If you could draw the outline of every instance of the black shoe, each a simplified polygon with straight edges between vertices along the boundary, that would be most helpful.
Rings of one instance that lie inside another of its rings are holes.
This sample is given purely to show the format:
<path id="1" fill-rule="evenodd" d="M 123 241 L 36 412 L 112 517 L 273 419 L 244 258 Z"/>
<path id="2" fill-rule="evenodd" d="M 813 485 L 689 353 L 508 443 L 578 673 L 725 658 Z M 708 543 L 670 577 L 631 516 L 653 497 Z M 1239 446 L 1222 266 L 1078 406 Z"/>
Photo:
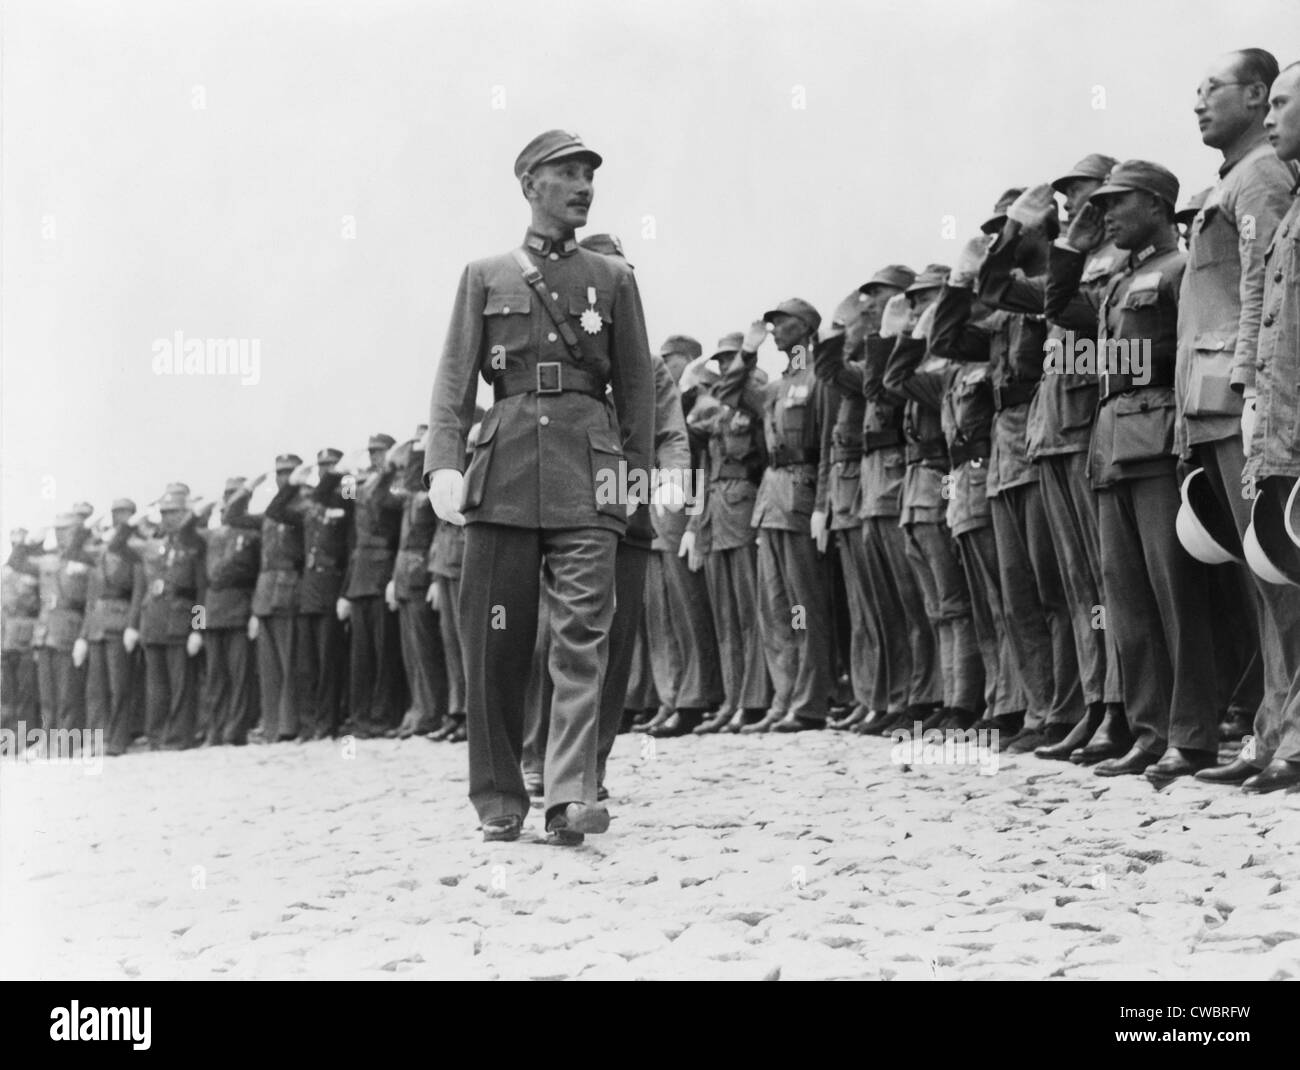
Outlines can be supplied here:
<path id="1" fill-rule="evenodd" d="M 489 819 L 483 823 L 482 828 L 484 842 L 510 842 L 518 839 L 522 828 L 522 819 L 515 814 Z"/>
<path id="2" fill-rule="evenodd" d="M 778 723 L 784 719 L 786 715 L 784 711 L 776 710 L 770 710 L 758 721 L 753 723 L 745 724 L 740 730 L 742 734 L 755 734 L 768 732 Z"/>
<path id="3" fill-rule="evenodd" d="M 624 734 L 631 731 L 635 723 L 638 711 L 630 709 L 624 709 L 618 732 L 618 734 Z"/>
<path id="4" fill-rule="evenodd" d="M 731 721 L 734 711 L 724 706 L 719 707 L 715 712 L 704 719 L 693 730 L 693 734 L 700 735 L 716 734 L 724 729 Z"/>
<path id="5" fill-rule="evenodd" d="M 1158 761 L 1160 756 L 1144 749 L 1136 743 L 1123 757 L 1102 760 L 1093 770 L 1096 775 L 1108 777 L 1140 774 Z"/>
<path id="6" fill-rule="evenodd" d="M 1281 759 L 1274 759 L 1268 766 L 1243 782 L 1242 791 L 1246 793 L 1261 794 L 1290 788 L 1300 784 L 1300 762 Z"/>
<path id="7" fill-rule="evenodd" d="M 1221 742 L 1236 742 L 1253 732 L 1254 716 L 1252 712 L 1229 709 L 1218 727 L 1219 738 Z"/>
<path id="8" fill-rule="evenodd" d="M 456 723 L 454 728 L 451 734 L 445 737 L 446 741 L 452 743 L 461 743 L 467 741 L 467 733 L 466 724 L 464 719 L 459 719 Z"/>
<path id="9" fill-rule="evenodd" d="M 1046 743 L 1035 749 L 1034 753 L 1036 757 L 1049 760 L 1068 760 L 1074 751 L 1083 747 L 1095 733 L 1104 717 L 1104 707 L 1099 703 L 1091 707 L 1084 717 L 1067 731 L 1063 737 Z M 1049 729 L 1067 727 L 1053 725 Z"/>
<path id="10" fill-rule="evenodd" d="M 1217 752 L 1185 748 L 1169 747 L 1159 761 L 1145 770 L 1144 774 L 1148 780 L 1162 785 L 1182 776 L 1190 776 L 1203 769 L 1213 768 L 1217 762 Z"/>
<path id="11" fill-rule="evenodd" d="M 674 716 L 676 711 L 671 707 L 666 705 L 661 707 L 653 717 L 634 726 L 634 731 L 649 731 L 662 725 Z"/>
<path id="12" fill-rule="evenodd" d="M 1124 757 L 1133 745 L 1133 737 L 1123 710 L 1116 706 L 1108 706 L 1102 721 L 1091 739 L 1086 745 L 1071 753 L 1070 760 L 1074 764 L 1089 765 Z"/>
<path id="13" fill-rule="evenodd" d="M 979 716 L 973 711 L 958 707 L 950 708 L 948 715 L 938 727 L 942 730 L 949 730 L 964 731 L 972 727 L 979 720 Z"/>
<path id="14" fill-rule="evenodd" d="M 844 731 L 852 729 L 855 725 L 861 723 L 867 718 L 869 711 L 862 704 L 854 706 L 844 717 L 828 721 L 827 725 L 831 730 Z"/>
<path id="15" fill-rule="evenodd" d="M 598 802 L 603 802 L 609 800 L 610 794 L 605 785 L 602 782 L 598 787 L 596 798 Z"/>
<path id="16" fill-rule="evenodd" d="M 772 731 L 780 733 L 789 733 L 823 729 L 825 725 L 824 719 L 815 718 L 790 714 L 772 727 Z"/>
<path id="17" fill-rule="evenodd" d="M 1261 772 L 1260 767 L 1239 756 L 1226 765 L 1220 766 L 1203 768 L 1194 774 L 1196 781 L 1214 784 L 1240 785 L 1247 779 Z"/>
<path id="18" fill-rule="evenodd" d="M 904 710 L 891 713 L 887 711 L 875 711 L 873 715 L 859 725 L 855 730 L 858 734 L 874 736 L 884 736 L 889 734 L 897 728 L 910 727 L 912 722 L 908 712 Z"/>
<path id="19" fill-rule="evenodd" d="M 999 750 L 1011 753 L 1022 753 L 1031 752 L 1048 741 L 1043 730 L 1039 729 L 1023 729 L 1009 738 L 1004 736 L 999 738 Z"/>
<path id="20" fill-rule="evenodd" d="M 940 728 L 943 723 L 948 719 L 952 711 L 948 707 L 940 706 L 934 709 L 931 713 L 922 720 L 922 732 Z"/>
<path id="21" fill-rule="evenodd" d="M 647 734 L 655 738 L 672 738 L 689 734 L 700 724 L 702 717 L 699 711 L 684 709 L 675 711 L 664 721 L 647 729 Z"/>

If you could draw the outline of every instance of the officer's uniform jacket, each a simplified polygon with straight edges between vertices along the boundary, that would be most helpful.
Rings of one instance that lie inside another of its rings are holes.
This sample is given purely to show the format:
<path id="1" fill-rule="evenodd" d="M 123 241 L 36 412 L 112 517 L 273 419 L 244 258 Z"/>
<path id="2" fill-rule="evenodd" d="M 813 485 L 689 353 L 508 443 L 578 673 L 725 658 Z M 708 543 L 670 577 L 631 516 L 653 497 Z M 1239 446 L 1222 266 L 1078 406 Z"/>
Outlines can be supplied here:
<path id="1" fill-rule="evenodd" d="M 947 444 L 939 408 L 911 396 L 890 379 L 890 369 L 901 363 L 915 366 L 919 360 L 919 374 L 941 373 L 952 363 L 943 358 L 934 356 L 926 357 L 927 343 L 923 339 L 901 336 L 896 339 L 894 350 L 882 380 L 884 392 L 903 405 L 903 430 L 906 467 L 901 494 L 900 525 L 944 522 L 947 510 L 944 494 L 945 478 L 950 468 Z"/>
<path id="2" fill-rule="evenodd" d="M 1264 293 L 1256 362 L 1257 420 L 1245 473 L 1262 478 L 1273 476 L 1300 476 L 1300 199 L 1293 199 L 1266 253 Z"/>
<path id="3" fill-rule="evenodd" d="M 1223 161 L 1219 178 L 1191 224 L 1189 249 L 1179 302 L 1177 393 L 1179 418 L 1176 433 L 1176 449 L 1187 457 L 1191 446 L 1240 435 L 1241 390 L 1254 385 L 1256 352 L 1264 286 L 1264 254 L 1282 217 L 1290 206 L 1290 191 L 1297 177 L 1294 165 L 1280 161 L 1263 135 L 1239 157 Z"/>
<path id="4" fill-rule="evenodd" d="M 139 571 L 142 567 L 140 553 L 132 544 L 133 529 L 128 525 L 121 525 L 114 532 L 112 537 L 97 555 L 92 569 L 81 636 L 88 641 L 102 641 L 120 638 L 128 623 L 132 596 Z"/>
<path id="5" fill-rule="evenodd" d="M 432 577 L 460 580 L 464 549 L 464 528 L 460 525 L 441 523 L 437 525 L 428 556 L 428 567 Z"/>
<path id="6" fill-rule="evenodd" d="M 722 382 L 716 384 L 712 395 L 700 394 L 686 421 L 692 432 L 706 436 L 707 471 L 703 493 L 703 508 L 689 519 L 688 528 L 696 532 L 698 549 L 702 552 L 720 552 L 750 545 L 756 540 L 752 522 L 757 491 L 766 467 L 766 446 L 763 430 L 764 390 L 750 378 L 751 368 L 732 358 L 737 369 L 744 367 L 743 378 L 733 378 L 728 401 L 718 395 L 728 389 Z"/>
<path id="7" fill-rule="evenodd" d="M 353 547 L 344 581 L 344 598 L 351 599 L 383 595 L 388 582 L 393 576 L 405 500 L 393 490 L 397 472 L 390 468 L 370 471 L 357 485 L 353 516 Z"/>
<path id="8" fill-rule="evenodd" d="M 207 586 L 204 602 L 207 629 L 245 628 L 252 613 L 253 594 L 257 581 L 261 551 L 260 531 L 224 524 L 218 528 L 198 531 L 206 543 L 205 563 Z"/>
<path id="9" fill-rule="evenodd" d="M 1186 258 L 1177 246 L 1171 230 L 1158 244 L 1130 254 L 1122 270 L 1112 277 L 1103 295 L 1099 315 L 1097 355 L 1100 402 L 1089 450 L 1089 473 L 1093 488 L 1102 488 L 1122 481 L 1171 473 L 1173 465 L 1175 410 L 1174 382 L 1178 339 L 1179 294 Z M 1126 351 L 1130 353 L 1130 375 L 1120 372 L 1116 357 Z M 1142 361 L 1148 361 L 1141 347 L 1149 344 L 1149 363 L 1142 369 L 1131 354 L 1142 353 Z M 1148 377 L 1144 386 L 1136 383 L 1139 371 Z M 1082 261 L 1077 255 L 1069 262 L 1078 267 Z M 1112 341 L 1121 345 L 1108 355 Z"/>
<path id="10" fill-rule="evenodd" d="M 529 231 L 524 248 L 577 337 L 582 360 L 575 361 L 537 293 L 530 288 L 511 253 L 471 263 L 462 275 L 433 392 L 425 472 L 464 468 L 464 443 L 473 419 L 478 375 L 494 385 L 497 401 L 483 418 L 466 481 L 462 510 L 468 522 L 548 529 L 602 528 L 622 533 L 628 524 L 624 493 L 597 495 L 598 486 L 619 488 L 620 463 L 629 471 L 650 469 L 653 449 L 654 385 L 641 301 L 632 269 L 619 259 L 584 250 L 571 238 L 557 242 Z M 606 401 L 606 383 L 611 388 L 612 406 Z"/>
<path id="11" fill-rule="evenodd" d="M 261 530 L 261 557 L 252 603 L 253 614 L 260 617 L 289 617 L 297 613 L 300 578 L 304 559 L 301 512 L 296 506 L 302 488 L 292 483 L 278 488 L 265 514 L 247 514 L 247 507 L 253 491 L 247 487 L 235 493 L 227 505 L 224 518 L 227 524 L 251 530 Z"/>
<path id="12" fill-rule="evenodd" d="M 1038 481 L 1038 472 L 1027 456 L 1028 405 L 1042 376 L 1047 325 L 1044 317 L 997 311 L 972 322 L 973 292 L 944 284 L 938 301 L 930 334 L 931 353 L 964 363 L 988 363 L 995 411 L 991 453 L 988 465 L 987 494 L 993 498 L 1003 491 Z"/>
<path id="13" fill-rule="evenodd" d="M 75 641 L 81 634 L 94 560 L 91 554 L 82 548 L 82 541 L 78 540 L 69 549 L 43 555 L 38 559 L 40 608 L 33 639 L 34 646 L 70 652 Z"/>
<path id="14" fill-rule="evenodd" d="M 680 470 L 684 475 L 693 479 L 694 453 L 683 410 L 686 404 L 665 361 L 658 355 L 651 356 L 655 388 L 655 411 L 654 434 L 656 464 L 661 472 Z M 629 520 L 624 539 L 633 545 L 676 554 L 680 547 L 681 537 L 694 517 L 685 511 L 655 515 L 648 505 L 642 504 Z M 682 488 L 689 493 L 694 488 L 691 483 Z M 693 407 L 696 394 L 690 400 Z"/>
<path id="15" fill-rule="evenodd" d="M 393 575 L 395 596 L 400 601 L 424 599 L 430 583 L 429 556 L 438 525 L 437 518 L 423 486 L 423 448 L 417 448 L 412 451 L 410 459 L 395 482 L 394 494 L 402 501 L 398 549 Z"/>
<path id="16" fill-rule="evenodd" d="M 197 532 L 195 519 L 191 517 L 174 533 L 158 534 L 144 541 L 141 548 L 141 567 L 138 571 L 127 625 L 139 631 L 141 642 L 147 645 L 169 645 L 185 642 L 198 621 L 194 608 L 205 602 L 207 581 L 205 562 L 207 546 Z"/>
<path id="17" fill-rule="evenodd" d="M 36 558 L 29 547 L 21 545 L 14 547 L 3 569 L 3 611 L 0 617 L 0 649 L 7 653 L 12 652 L 28 653 L 32 650 L 36 623 L 40 610 L 39 575 Z"/>
<path id="18" fill-rule="evenodd" d="M 1048 322 L 1047 342 L 1059 365 L 1053 368 L 1044 356 L 1044 374 L 1028 405 L 1025 451 L 1031 462 L 1049 456 L 1086 452 L 1098 401 L 1096 376 L 1067 370 L 1078 366 L 1073 347 L 1082 339 L 1095 342 L 1097 314 L 1101 293 L 1112 274 L 1121 268 L 1125 255 L 1108 242 L 1087 257 L 1078 284 L 1061 304 L 1048 307 L 1050 273 L 1030 277 L 1014 265 L 1019 238 L 1000 243 L 992 249 L 980 269 L 978 290 L 981 302 L 1009 312 L 1047 316 Z"/>
<path id="19" fill-rule="evenodd" d="M 823 503 L 828 515 L 828 528 L 833 531 L 860 527 L 862 501 L 861 468 L 863 452 L 863 426 L 866 402 L 854 373 L 841 371 L 840 349 L 848 341 L 847 334 L 837 338 L 833 337 L 818 347 L 814 370 L 820 380 L 828 384 L 833 393 L 834 420 L 824 423 L 820 447 L 817 501 Z M 861 346 L 855 350 L 861 358 Z M 838 381 L 843 381 L 848 389 L 843 388 Z"/>
<path id="20" fill-rule="evenodd" d="M 339 472 L 325 472 L 315 488 L 303 488 L 297 496 L 282 500 L 277 496 L 268 507 L 267 515 L 278 521 L 302 526 L 303 563 L 298 590 L 298 614 L 303 615 L 334 614 L 337 601 L 342 594 L 344 577 L 351 551 L 353 501 L 342 493 L 343 477 Z"/>

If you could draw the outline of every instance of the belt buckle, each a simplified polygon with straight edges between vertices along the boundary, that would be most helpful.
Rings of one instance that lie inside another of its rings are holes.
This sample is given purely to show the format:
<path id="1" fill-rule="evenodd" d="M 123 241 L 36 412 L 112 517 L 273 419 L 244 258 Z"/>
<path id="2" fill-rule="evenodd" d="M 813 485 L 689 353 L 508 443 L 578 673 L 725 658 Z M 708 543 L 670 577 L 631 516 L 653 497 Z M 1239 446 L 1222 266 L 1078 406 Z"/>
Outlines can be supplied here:
<path id="1" fill-rule="evenodd" d="M 557 394 L 562 392 L 561 362 L 539 362 L 536 366 L 537 394 Z"/>

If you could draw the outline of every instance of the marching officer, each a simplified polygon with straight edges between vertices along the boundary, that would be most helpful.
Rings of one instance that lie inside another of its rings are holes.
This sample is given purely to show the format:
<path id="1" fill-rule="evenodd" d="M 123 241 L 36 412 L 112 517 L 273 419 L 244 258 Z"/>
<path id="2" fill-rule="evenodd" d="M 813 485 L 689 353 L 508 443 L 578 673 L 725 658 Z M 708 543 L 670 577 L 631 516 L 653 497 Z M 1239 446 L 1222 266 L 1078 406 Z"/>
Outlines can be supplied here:
<path id="1" fill-rule="evenodd" d="M 111 509 L 111 533 L 92 570 L 81 637 L 87 648 L 88 662 L 86 692 L 87 728 L 105 731 L 105 752 L 111 756 L 124 754 L 133 740 L 131 709 L 139 675 L 122 639 L 129 619 L 132 595 L 142 563 L 131 521 L 137 510 L 134 501 L 123 498 L 113 501 Z"/>
<path id="2" fill-rule="evenodd" d="M 434 509 L 443 521 L 467 524 L 461 604 L 465 641 L 471 796 L 488 840 L 517 839 L 530 804 L 519 766 L 526 694 L 536 636 L 539 597 L 547 598 L 551 615 L 550 673 L 554 688 L 545 775 L 546 823 L 557 844 L 608 829 L 608 811 L 596 801 L 598 714 L 607 638 L 614 607 L 611 593 L 617 544 L 637 503 L 646 499 L 652 445 L 654 389 L 640 298 L 632 270 L 617 259 L 579 248 L 572 232 L 587 221 L 595 170 L 603 160 L 572 133 L 553 129 L 532 140 L 515 161 L 515 175 L 532 212 L 532 225 L 518 250 L 468 265 L 462 277 L 433 393 L 426 469 Z M 469 471 L 463 475 L 465 437 L 472 421 L 477 376 L 492 383 L 497 401 L 484 418 Z M 606 403 L 606 385 L 612 386 L 612 409 Z"/>
<path id="3" fill-rule="evenodd" d="M 34 634 L 42 723 L 46 729 L 80 729 L 85 727 L 85 693 L 84 648 L 74 660 L 74 648 L 81 633 L 94 558 L 83 548 L 89 533 L 80 514 L 68 511 L 55 518 L 57 550 L 38 559 L 40 608 Z"/>

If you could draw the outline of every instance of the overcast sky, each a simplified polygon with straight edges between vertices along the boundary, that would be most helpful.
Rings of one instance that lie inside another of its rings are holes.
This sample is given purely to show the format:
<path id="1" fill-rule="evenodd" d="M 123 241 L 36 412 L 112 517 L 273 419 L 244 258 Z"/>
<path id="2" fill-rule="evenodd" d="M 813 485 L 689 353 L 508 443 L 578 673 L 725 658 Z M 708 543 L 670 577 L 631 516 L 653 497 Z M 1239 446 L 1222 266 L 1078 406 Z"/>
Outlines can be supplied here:
<path id="1" fill-rule="evenodd" d="M 131 495 L 144 505 L 176 478 L 211 496 L 227 475 L 264 472 L 278 452 L 360 447 L 375 430 L 406 438 L 424 417 L 458 276 L 466 261 L 507 251 L 521 239 L 529 216 L 511 171 L 518 149 L 543 128 L 571 128 L 604 155 L 588 230 L 620 234 L 639 278 L 653 347 L 677 331 L 711 345 L 787 295 L 805 296 L 825 314 L 883 263 L 950 262 L 1005 187 L 1052 179 L 1089 151 L 1158 160 L 1180 176 L 1185 196 L 1212 183 L 1219 157 L 1200 143 L 1191 106 L 1206 64 L 1228 47 L 1268 46 L 1284 65 L 1296 58 L 1296 0 L 1091 0 L 909 0 L 886 3 L 747 0 L 384 2 L 380 0 L 221 0 L 217 2 L 20 0 L 4 5 L 2 49 L 3 525 L 41 525 L 74 500 Z M 259 382 L 155 374 L 155 344 L 182 332 L 185 339 L 240 338 L 260 343 Z"/>

